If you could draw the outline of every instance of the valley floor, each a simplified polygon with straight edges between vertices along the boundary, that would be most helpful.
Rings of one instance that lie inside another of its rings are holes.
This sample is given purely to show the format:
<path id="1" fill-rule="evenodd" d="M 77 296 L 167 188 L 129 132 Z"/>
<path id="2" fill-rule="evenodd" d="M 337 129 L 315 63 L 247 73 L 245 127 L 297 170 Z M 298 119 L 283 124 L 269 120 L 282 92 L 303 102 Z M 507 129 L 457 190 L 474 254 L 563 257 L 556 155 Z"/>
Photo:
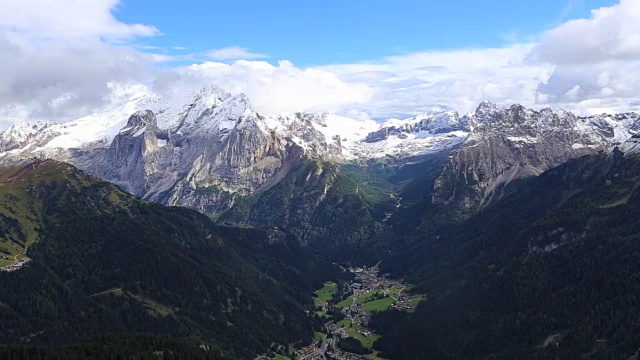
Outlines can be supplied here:
<path id="1" fill-rule="evenodd" d="M 368 326 L 370 318 L 374 312 L 396 309 L 412 312 L 420 301 L 424 299 L 424 295 L 413 295 L 408 293 L 412 285 L 405 284 L 402 280 L 390 279 L 380 275 L 377 266 L 372 267 L 354 267 L 346 269 L 355 275 L 355 280 L 348 284 L 343 284 L 341 289 L 339 284 L 332 282 L 325 283 L 323 288 L 316 290 L 314 299 L 317 309 L 314 316 L 325 319 L 322 333 L 316 333 L 316 339 L 311 345 L 297 351 L 298 359 L 304 360 L 319 359 L 381 359 L 373 348 L 374 343 L 380 338 Z M 344 339 L 356 339 L 363 349 L 371 353 L 365 355 L 360 355 L 346 351 L 337 345 Z"/>

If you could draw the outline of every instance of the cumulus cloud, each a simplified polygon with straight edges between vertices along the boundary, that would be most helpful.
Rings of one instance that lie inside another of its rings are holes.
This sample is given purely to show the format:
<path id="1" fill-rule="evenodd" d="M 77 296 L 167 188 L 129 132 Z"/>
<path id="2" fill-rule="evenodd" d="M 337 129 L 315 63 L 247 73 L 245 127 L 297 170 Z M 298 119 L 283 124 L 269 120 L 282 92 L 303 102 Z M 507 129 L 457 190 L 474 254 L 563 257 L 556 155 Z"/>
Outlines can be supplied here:
<path id="1" fill-rule="evenodd" d="M 557 66 L 547 81 L 540 83 L 538 87 L 538 103 L 560 107 L 569 108 L 580 113 L 620 112 L 636 110 L 640 109 L 637 99 L 640 92 L 640 61 L 630 62 L 618 62 L 614 63 L 606 62 L 598 64 L 588 64 L 577 66 Z"/>
<path id="2" fill-rule="evenodd" d="M 640 56 L 640 27 L 638 23 L 640 16 L 640 2 L 636 0 L 621 0 L 619 4 L 609 7 L 592 10 L 590 19 L 579 19 L 569 21 L 545 33 L 540 44 L 535 47 L 533 54 L 540 60 L 560 65 L 589 64 L 618 60 L 638 60 Z"/>
<path id="3" fill-rule="evenodd" d="M 65 121 L 93 111 L 109 102 L 113 93 L 113 83 L 147 82 L 152 75 L 153 63 L 158 60 L 153 54 L 138 51 L 132 46 L 125 45 L 141 36 L 151 36 L 158 32 L 154 27 L 140 24 L 125 24 L 115 19 L 111 13 L 119 1 L 113 0 L 78 1 L 74 0 L 0 0 L 0 4 L 3 10 L 0 14 L 0 107 L 0 127 L 17 119 L 41 119 Z"/>
<path id="4" fill-rule="evenodd" d="M 371 102 L 356 110 L 368 113 L 375 118 L 400 117 L 426 111 L 454 109 L 463 112 L 472 111 L 483 100 L 489 100 L 499 103 L 509 103 L 518 102 L 531 104 L 535 102 L 536 86 L 549 75 L 551 67 L 545 64 L 530 64 L 525 61 L 531 49 L 531 45 L 514 45 L 509 47 L 486 49 L 426 52 L 390 57 L 374 63 L 351 64 L 323 67 L 323 69 L 340 74 L 342 78 L 349 80 L 364 80 L 376 90 Z"/>
<path id="5" fill-rule="evenodd" d="M 639 110 L 637 97 L 640 92 L 640 27 L 637 22 L 640 17 L 640 3 L 636 0 L 621 0 L 617 5 L 592 10 L 590 18 L 569 21 L 543 34 L 540 43 L 534 47 L 530 56 L 530 61 L 550 64 L 555 67 L 547 80 L 540 83 L 537 89 L 537 102 L 541 105 L 551 105 L 569 108 L 582 113 L 591 113 Z"/>
<path id="6" fill-rule="evenodd" d="M 212 60 L 235 60 L 242 59 L 244 60 L 265 58 L 269 56 L 257 53 L 252 53 L 246 48 L 235 46 L 211 50 L 206 53 L 207 57 Z"/>
<path id="7" fill-rule="evenodd" d="M 346 106 L 351 106 L 367 102 L 373 94 L 373 90 L 364 83 L 342 81 L 338 75 L 332 72 L 316 68 L 300 69 L 288 61 L 280 61 L 277 66 L 261 61 L 252 61 L 240 60 L 230 64 L 215 62 L 207 62 L 190 66 L 181 72 L 206 82 L 221 84 L 229 91 L 235 93 L 241 92 L 246 94 L 257 109 L 269 113 L 300 111 L 336 111 Z"/>
<path id="8" fill-rule="evenodd" d="M 181 96 L 205 84 L 214 83 L 234 93 L 245 92 L 257 110 L 267 113 L 302 111 L 329 111 L 378 119 L 409 116 L 423 111 L 453 109 L 463 112 L 472 111 L 483 99 L 502 104 L 520 103 L 537 108 L 549 106 L 561 107 L 581 113 L 614 112 L 640 109 L 640 101 L 635 99 L 640 92 L 640 27 L 635 22 L 640 16 L 640 1 L 622 0 L 616 5 L 592 11 L 590 18 L 569 21 L 535 37 L 540 40 L 527 43 L 512 43 L 503 47 L 421 52 L 355 63 L 303 68 L 285 60 L 274 63 L 259 60 L 268 56 L 236 46 L 186 54 L 172 51 L 186 50 L 179 46 L 164 50 L 136 43 L 139 38 L 160 34 L 152 25 L 122 23 L 113 15 L 119 4 L 118 0 L 81 1 L 77 0 L 0 0 L 3 10 L 0 14 L 0 99 L 0 128 L 15 120 L 48 119 L 63 121 L 86 115 L 126 95 L 126 87 L 141 84 L 163 94 Z M 573 0 L 568 3 L 567 11 L 581 0 Z"/>
<path id="9" fill-rule="evenodd" d="M 55 119 L 64 120 L 79 113 L 89 111 L 108 102 L 111 91 L 108 83 L 115 82 L 146 81 L 152 60 L 149 56 L 134 51 L 128 48 L 112 46 L 99 42 L 91 41 L 60 43 L 52 43 L 36 47 L 26 42 L 15 41 L 0 34 L 0 76 L 3 80 L 0 84 L 0 107 L 11 106 L 16 109 L 23 108 L 32 118 Z"/>
<path id="10" fill-rule="evenodd" d="M 238 60 L 232 63 L 212 62 L 199 63 L 162 74 L 154 81 L 154 90 L 163 93 L 177 94 L 207 83 L 215 83 L 234 93 L 242 92 L 248 95 L 253 105 L 257 110 L 267 113 L 302 111 L 330 111 L 378 119 L 393 117 L 406 117 L 425 111 L 454 109 L 462 112 L 473 111 L 480 101 L 487 99 L 504 104 L 519 102 L 533 104 L 536 99 L 536 88 L 540 82 L 548 78 L 551 67 L 545 64 L 533 65 L 526 63 L 525 59 L 531 50 L 532 45 L 515 45 L 507 48 L 429 52 L 390 57 L 373 62 L 302 68 L 297 67 L 289 61 L 280 61 L 276 66 L 263 61 Z"/>
<path id="11" fill-rule="evenodd" d="M 57 39 L 66 38 L 84 39 L 94 37 L 105 37 L 113 39 L 120 39 L 141 36 L 150 36 L 155 35 L 159 32 L 155 27 L 141 24 L 126 24 L 119 21 L 113 16 L 112 11 L 118 4 L 120 0 L 93 0 L 89 1 L 77 0 L 0 0 L 0 6 L 2 10 L 0 14 L 0 26 L 5 30 L 17 32 L 33 37 Z"/>

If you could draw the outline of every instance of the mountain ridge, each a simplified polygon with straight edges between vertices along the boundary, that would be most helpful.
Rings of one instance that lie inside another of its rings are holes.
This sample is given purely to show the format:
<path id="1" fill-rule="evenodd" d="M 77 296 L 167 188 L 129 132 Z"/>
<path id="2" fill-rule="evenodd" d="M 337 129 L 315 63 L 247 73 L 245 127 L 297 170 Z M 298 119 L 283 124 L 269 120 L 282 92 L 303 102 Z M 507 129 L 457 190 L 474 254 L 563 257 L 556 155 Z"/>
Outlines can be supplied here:
<path id="1" fill-rule="evenodd" d="M 487 101 L 478 105 L 475 113 L 461 115 L 454 111 L 421 114 L 405 120 L 392 119 L 383 123 L 353 119 L 332 114 L 300 113 L 267 117 L 252 109 L 246 95 L 233 95 L 213 85 L 184 97 L 174 98 L 141 92 L 123 98 L 122 104 L 104 112 L 62 124 L 46 123 L 15 126 L 0 133 L 0 163 L 28 157 L 51 158 L 71 163 L 94 175 L 117 184 L 133 194 L 162 204 L 187 207 L 207 213 L 220 213 L 232 208 L 238 198 L 260 193 L 272 188 L 308 160 L 342 165 L 357 164 L 364 167 L 397 166 L 421 162 L 433 155 L 449 152 L 451 156 L 434 185 L 431 202 L 473 209 L 485 206 L 509 191 L 510 184 L 519 179 L 537 175 L 572 158 L 609 149 L 620 144 L 640 131 L 640 115 L 635 113 L 581 117 L 563 110 L 548 108 L 536 111 L 517 104 L 503 109 Z"/>
<path id="2" fill-rule="evenodd" d="M 207 217 L 193 210 L 150 203 L 123 192 L 117 186 L 88 175 L 69 164 L 46 160 L 0 167 L 0 201 L 2 205 L 0 248 L 3 252 L 15 245 L 29 248 L 25 252 L 32 260 L 16 271 L 2 272 L 0 278 L 3 288 L 15 290 L 0 295 L 2 323 L 0 327 L 0 340 L 5 344 L 63 345 L 110 333 L 129 334 L 160 334 L 183 337 L 220 349 L 230 358 L 252 358 L 268 350 L 273 342 L 284 345 L 311 340 L 313 323 L 304 312 L 311 305 L 310 293 L 328 278 L 340 277 L 341 271 L 300 248 L 289 234 L 273 229 L 242 229 L 217 226 Z M 12 229 L 17 229 L 18 236 L 10 236 Z M 33 235 L 25 242 L 25 233 Z"/>
<path id="3" fill-rule="evenodd" d="M 436 358 L 463 359 L 555 359 L 564 358 L 609 359 L 632 358 L 637 353 L 640 337 L 635 319 L 638 265 L 633 259 L 639 254 L 638 225 L 640 159 L 636 150 L 637 136 L 610 151 L 581 156 L 529 179 L 514 192 L 496 201 L 461 223 L 441 226 L 433 231 L 422 231 L 420 240 L 390 256 L 380 264 L 382 270 L 408 279 L 416 284 L 416 293 L 426 293 L 428 301 L 411 316 L 391 311 L 373 316 L 374 328 L 382 332 L 382 340 L 375 346 L 390 358 L 413 359 L 416 353 L 427 353 Z"/>

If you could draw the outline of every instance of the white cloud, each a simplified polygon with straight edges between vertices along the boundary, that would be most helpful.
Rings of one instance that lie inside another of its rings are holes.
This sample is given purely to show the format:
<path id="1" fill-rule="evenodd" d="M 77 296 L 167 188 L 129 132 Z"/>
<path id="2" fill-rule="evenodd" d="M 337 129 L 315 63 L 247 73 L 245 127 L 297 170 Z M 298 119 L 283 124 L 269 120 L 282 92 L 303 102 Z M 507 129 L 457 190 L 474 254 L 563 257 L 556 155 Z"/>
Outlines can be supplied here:
<path id="1" fill-rule="evenodd" d="M 270 113 L 301 111 L 338 111 L 345 107 L 361 104 L 370 100 L 373 93 L 372 89 L 367 85 L 359 82 L 348 82 L 341 80 L 339 76 L 332 72 L 314 68 L 302 69 L 295 67 L 290 61 L 280 61 L 277 66 L 261 61 L 253 61 L 239 60 L 230 64 L 215 62 L 209 62 L 193 65 L 183 70 L 182 75 L 186 75 L 204 82 L 211 82 L 219 84 L 232 93 L 244 92 L 258 110 Z"/>
<path id="2" fill-rule="evenodd" d="M 569 108 L 581 113 L 599 113 L 605 111 L 617 112 L 640 109 L 637 98 L 640 93 L 640 26 L 637 21 L 640 17 L 640 0 L 621 0 L 617 5 L 593 10 L 590 18 L 569 21 L 543 34 L 541 42 L 535 46 L 529 60 L 553 65 L 554 69 L 546 81 L 542 81 L 538 87 L 538 100 L 540 104 Z"/>
<path id="3" fill-rule="evenodd" d="M 28 114 L 30 118 L 61 120 L 71 119 L 81 113 L 89 111 L 108 103 L 111 93 L 108 84 L 114 82 L 128 83 L 133 82 L 144 82 L 151 78 L 153 60 L 151 56 L 125 47 L 120 47 L 89 40 L 78 42 L 51 43 L 36 46 L 27 42 L 20 42 L 0 34 L 0 76 L 3 80 L 0 84 L 0 108 L 12 108 Z"/>
<path id="4" fill-rule="evenodd" d="M 241 59 L 244 60 L 265 58 L 269 57 L 267 55 L 256 53 L 251 52 L 246 48 L 235 46 L 231 46 L 233 47 L 229 47 L 211 50 L 206 53 L 207 57 L 212 60 L 237 60 Z"/>
<path id="5" fill-rule="evenodd" d="M 155 35 L 159 32 L 155 27 L 141 24 L 126 24 L 119 21 L 111 13 L 118 4 L 120 0 L 0 0 L 0 25 L 3 29 L 13 31 L 33 37 L 54 39 L 67 38 L 82 39 L 96 37 L 104 37 L 112 39 L 123 39 L 140 36 L 150 36 Z"/>
<path id="6" fill-rule="evenodd" d="M 515 45 L 507 48 L 429 52 L 390 57 L 374 62 L 314 67 L 305 69 L 296 67 L 290 61 L 282 61 L 275 66 L 263 61 L 238 60 L 232 63 L 206 62 L 189 66 L 160 76 L 153 87 L 160 92 L 181 92 L 212 81 L 232 92 L 245 92 L 258 110 L 268 113 L 303 111 L 329 111 L 364 114 L 374 118 L 403 117 L 430 110 L 453 109 L 465 112 L 474 110 L 478 103 L 486 99 L 505 104 L 517 102 L 533 105 L 536 101 L 536 91 L 538 84 L 548 78 L 553 67 L 545 64 L 530 64 L 525 61 L 533 45 Z"/>
<path id="7" fill-rule="evenodd" d="M 137 24 L 125 24 L 114 18 L 112 12 L 119 2 L 115 0 L 94 0 L 90 1 L 74 0 L 0 0 L 0 79 L 0 125 L 5 125 L 19 119 L 69 120 L 95 110 L 108 103 L 113 93 L 112 83 L 146 82 L 151 79 L 154 61 L 161 60 L 158 56 L 136 50 L 134 45 L 126 45 L 140 36 L 150 36 L 157 33 L 155 27 Z"/>
<path id="8" fill-rule="evenodd" d="M 590 19 L 579 19 L 569 21 L 545 33 L 540 44 L 535 47 L 533 54 L 542 61 L 562 65 L 595 63 L 618 60 L 640 60 L 640 25 L 638 21 L 640 17 L 640 0 L 621 0 L 619 4 L 609 7 L 592 10 Z"/>
<path id="9" fill-rule="evenodd" d="M 569 21 L 535 37 L 539 42 L 518 43 L 515 36 L 509 45 L 500 48 L 429 51 L 383 58 L 360 63 L 300 68 L 287 61 L 280 61 L 275 65 L 257 59 L 268 57 L 238 46 L 212 50 L 206 53 L 183 53 L 184 47 L 176 46 L 170 51 L 136 43 L 139 38 L 159 34 L 154 26 L 123 23 L 113 16 L 119 0 L 0 0 L 0 108 L 0 126 L 19 119 L 34 118 L 65 120 L 85 115 L 109 103 L 117 85 L 145 84 L 160 92 L 180 95 L 206 83 L 214 83 L 234 93 L 245 92 L 258 110 L 269 113 L 300 111 L 331 111 L 375 118 L 401 117 L 435 109 L 453 109 L 463 112 L 472 111 L 482 99 L 502 104 L 519 103 L 533 107 L 556 106 L 583 113 L 639 109 L 640 79 L 640 2 L 636 0 L 621 0 L 619 4 L 593 11 L 590 18 Z M 191 66 L 169 67 L 172 61 L 193 62 Z M 567 11 L 581 0 L 572 0 Z M 161 62 L 163 71 L 155 66 Z"/>
<path id="10" fill-rule="evenodd" d="M 471 111 L 483 100 L 489 100 L 499 103 L 509 103 L 518 102 L 533 105 L 537 84 L 548 76 L 551 67 L 545 64 L 530 64 L 525 61 L 532 45 L 514 45 L 504 48 L 427 52 L 390 57 L 374 63 L 352 64 L 322 67 L 322 69 L 338 73 L 345 79 L 365 81 L 377 91 L 371 102 L 357 110 L 368 112 L 372 117 L 381 118 L 392 116 L 405 116 L 423 111 L 443 109 L 453 109 L 464 112 Z"/>

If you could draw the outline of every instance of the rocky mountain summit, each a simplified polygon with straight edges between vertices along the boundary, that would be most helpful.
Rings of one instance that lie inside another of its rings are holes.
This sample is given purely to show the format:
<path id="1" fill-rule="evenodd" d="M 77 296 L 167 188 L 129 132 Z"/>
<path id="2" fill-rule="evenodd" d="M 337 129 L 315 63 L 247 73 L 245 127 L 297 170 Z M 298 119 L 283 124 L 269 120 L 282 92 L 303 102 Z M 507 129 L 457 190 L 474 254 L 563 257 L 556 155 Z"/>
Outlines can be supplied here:
<path id="1" fill-rule="evenodd" d="M 436 203 L 456 203 L 465 207 L 484 205 L 501 196 L 509 184 L 515 180 L 537 175 L 570 159 L 590 153 L 602 151 L 621 144 L 637 132 L 640 121 L 640 115 L 635 113 L 579 117 L 567 111 L 547 108 L 537 111 L 516 104 L 502 111 L 491 103 L 482 103 L 474 115 L 470 116 L 467 122 L 475 126 L 458 150 L 453 153 L 449 163 L 436 183 L 432 200 Z"/>
<path id="2" fill-rule="evenodd" d="M 215 86 L 207 86 L 184 98 L 171 98 L 144 91 L 132 95 L 102 112 L 65 123 L 28 123 L 12 126 L 0 134 L 0 162 L 29 157 L 52 158 L 71 163 L 99 177 L 115 183 L 132 193 L 153 201 L 214 212 L 232 206 L 236 197 L 269 189 L 304 161 L 315 160 L 332 163 L 383 164 L 419 162 L 423 155 L 452 151 L 451 159 L 436 183 L 433 199 L 434 203 L 457 203 L 468 206 L 487 203 L 513 180 L 540 173 L 571 158 L 619 144 L 640 130 L 640 114 L 627 114 L 578 117 L 566 111 L 549 109 L 535 111 L 516 104 L 503 110 L 488 102 L 481 103 L 475 112 L 461 116 L 456 112 L 427 113 L 403 120 L 393 119 L 380 123 L 371 120 L 363 121 L 331 114 L 301 113 L 266 116 L 252 109 L 246 95 L 233 95 Z"/>

